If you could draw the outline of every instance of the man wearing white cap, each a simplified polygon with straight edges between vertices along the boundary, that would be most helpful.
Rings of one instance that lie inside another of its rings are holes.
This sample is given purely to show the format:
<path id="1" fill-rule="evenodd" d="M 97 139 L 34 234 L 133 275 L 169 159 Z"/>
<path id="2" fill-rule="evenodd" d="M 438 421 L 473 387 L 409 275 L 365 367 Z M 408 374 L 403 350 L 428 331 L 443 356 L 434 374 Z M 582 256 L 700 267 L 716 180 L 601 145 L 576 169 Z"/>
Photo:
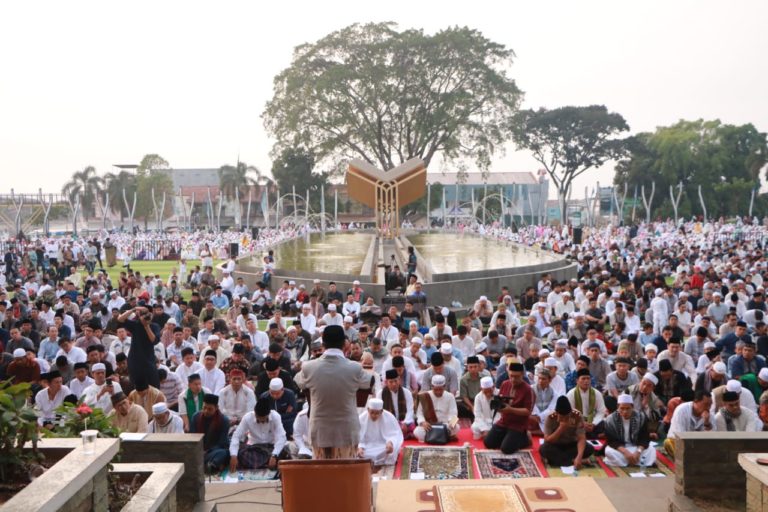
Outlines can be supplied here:
<path id="1" fill-rule="evenodd" d="M 740 400 L 739 393 L 732 391 L 726 391 L 722 397 L 722 405 L 715 416 L 715 427 L 718 432 L 761 432 L 763 429 L 763 423 L 755 412 L 747 408 L 740 405 Z"/>
<path id="2" fill-rule="evenodd" d="M 376 398 L 369 398 L 367 405 L 367 410 L 361 413 L 359 417 L 360 425 L 360 440 L 357 453 L 358 457 L 371 459 L 374 465 L 392 465 L 396 463 L 400 448 L 403 442 L 403 434 L 397 420 L 390 412 L 383 409 L 383 400 Z"/>
<path id="3" fill-rule="evenodd" d="M 493 314 L 493 306 L 486 296 L 482 294 L 478 299 L 473 305 L 473 309 L 475 314 L 483 323 L 488 324 Z"/>
<path id="4" fill-rule="evenodd" d="M 727 369 L 725 364 L 721 361 L 716 361 L 705 371 L 698 376 L 695 383 L 695 390 L 703 389 L 708 392 L 726 383 L 727 377 Z"/>
<path id="5" fill-rule="evenodd" d="M 495 390 L 493 378 L 489 376 L 481 377 L 480 384 L 481 391 L 475 396 L 474 403 L 474 419 L 471 428 L 473 435 L 473 439 L 478 440 L 484 438 L 491 429 L 493 425 L 493 411 L 491 408 L 490 402 L 494 395 Z"/>
<path id="6" fill-rule="evenodd" d="M 649 308 L 652 313 L 652 322 L 654 331 L 654 334 L 661 334 L 661 330 L 666 324 L 669 314 L 667 301 L 663 296 L 663 291 L 660 287 L 654 290 L 654 297 L 650 302 Z"/>
<path id="7" fill-rule="evenodd" d="M 713 416 L 723 405 L 723 395 L 727 392 L 732 392 L 739 395 L 740 405 L 749 409 L 757 413 L 757 405 L 753 395 L 747 390 L 743 391 L 742 385 L 740 381 L 733 379 L 727 381 L 725 385 L 722 385 L 713 389 L 711 394 L 712 402 L 712 407 L 711 412 Z"/>
<path id="8" fill-rule="evenodd" d="M 327 314 L 323 315 L 322 320 L 325 326 L 335 325 L 338 326 L 343 327 L 343 316 L 337 312 L 337 308 L 335 304 L 329 304 L 327 310 Z"/>
<path id="9" fill-rule="evenodd" d="M 529 417 L 529 431 L 534 435 L 540 435 L 544 432 L 544 427 L 547 417 L 554 412 L 558 397 L 565 394 L 564 382 L 562 392 L 555 390 L 551 384 L 553 375 L 558 376 L 552 370 L 551 366 L 546 362 L 551 362 L 555 359 L 549 358 L 553 360 L 545 362 L 545 367 L 539 369 L 536 373 L 536 384 L 532 388 L 534 395 L 533 408 Z"/>
<path id="10" fill-rule="evenodd" d="M 628 394 L 620 394 L 617 399 L 619 408 L 605 419 L 605 433 L 607 440 L 607 445 L 605 451 L 605 461 L 608 465 L 621 467 L 632 466 L 648 467 L 654 465 L 656 458 L 656 448 L 651 445 L 647 420 L 643 414 L 634 410 L 634 403 L 632 397 Z"/>
<path id="11" fill-rule="evenodd" d="M 560 339 L 555 342 L 555 348 L 554 353 L 550 355 L 556 360 L 559 365 L 558 373 L 561 377 L 565 378 L 566 375 L 576 369 L 575 361 L 573 356 L 568 350 L 567 339 Z"/>
<path id="12" fill-rule="evenodd" d="M 757 375 L 753 374 L 747 374 L 741 377 L 741 382 L 744 388 L 752 393 L 756 401 L 760 402 L 761 397 L 768 389 L 768 367 L 764 367 L 759 371 Z"/>
<path id="13" fill-rule="evenodd" d="M 174 412 L 170 410 L 165 402 L 154 403 L 152 407 L 153 418 L 149 423 L 147 433 L 178 434 L 184 434 L 183 422 L 181 418 Z"/>
<path id="14" fill-rule="evenodd" d="M 108 414 L 113 408 L 111 399 L 112 395 L 123 391 L 119 383 L 106 378 L 106 366 L 102 363 L 97 363 L 91 366 L 91 373 L 95 382 L 85 389 L 83 396 L 84 403 L 92 407 L 97 407 L 102 409 L 105 414 Z"/>
<path id="15" fill-rule="evenodd" d="M 24 348 L 17 348 L 12 351 L 13 359 L 8 365 L 6 369 L 6 378 L 14 378 L 14 383 L 32 383 L 36 384 L 40 380 L 41 370 L 39 363 L 32 357 L 27 357 L 27 350 Z"/>
<path id="16" fill-rule="evenodd" d="M 441 423 L 447 425 L 451 437 L 456 437 L 460 428 L 458 422 L 458 412 L 455 397 L 445 391 L 446 383 L 445 375 L 436 374 L 431 377 L 431 390 L 419 394 L 419 402 L 417 414 L 417 426 L 414 431 L 414 436 L 423 443 L 427 433 L 433 425 Z"/>
<path id="17" fill-rule="evenodd" d="M 295 394 L 292 390 L 285 389 L 282 378 L 276 377 L 270 380 L 269 386 L 269 390 L 261 394 L 258 398 L 259 402 L 265 401 L 269 403 L 271 409 L 277 411 L 280 416 L 285 432 L 288 437 L 292 437 L 293 433 L 293 425 L 298 412 L 298 407 Z"/>

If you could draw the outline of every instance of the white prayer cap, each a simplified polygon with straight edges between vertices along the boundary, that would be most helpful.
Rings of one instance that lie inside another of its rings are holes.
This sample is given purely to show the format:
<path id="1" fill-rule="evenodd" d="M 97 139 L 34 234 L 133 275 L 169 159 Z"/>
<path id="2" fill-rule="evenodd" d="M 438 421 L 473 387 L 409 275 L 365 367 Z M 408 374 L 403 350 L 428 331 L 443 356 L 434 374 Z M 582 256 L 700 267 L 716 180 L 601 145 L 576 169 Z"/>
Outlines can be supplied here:
<path id="1" fill-rule="evenodd" d="M 418 326 L 418 322 L 414 320 L 413 320 L 409 322 L 409 326 Z"/>
<path id="2" fill-rule="evenodd" d="M 561 296 L 566 296 L 570 297 L 571 295 L 570 293 L 566 291 L 567 292 L 562 292 Z"/>
<path id="3" fill-rule="evenodd" d="M 657 296 L 661 296 L 663 294 L 663 290 L 660 288 L 656 288 L 654 292 L 654 295 Z"/>
<path id="4" fill-rule="evenodd" d="M 552 354 L 551 353 L 548 349 L 544 348 L 540 350 L 539 349 L 538 356 L 540 358 L 545 358 L 550 356 Z"/>
<path id="5" fill-rule="evenodd" d="M 658 378 L 653 374 L 649 372 L 646 372 L 643 377 L 643 380 L 647 380 L 651 382 L 654 386 L 659 383 L 658 382 Z"/>
<path id="6" fill-rule="evenodd" d="M 584 313 L 580 312 L 578 312 L 574 314 L 574 318 L 583 318 L 585 317 Z"/>
<path id="7" fill-rule="evenodd" d="M 26 357 L 26 353 L 25 349 L 21 348 L 18 348 L 13 351 L 13 357 L 16 358 L 22 358 Z"/>
<path id="8" fill-rule="evenodd" d="M 653 350 L 654 352 L 658 352 L 658 347 L 654 344 L 652 343 L 645 346 L 644 351 L 647 352 L 650 350 Z"/>
<path id="9" fill-rule="evenodd" d="M 619 405 L 629 404 L 632 405 L 634 404 L 631 395 L 624 393 L 619 395 L 617 400 Z"/>
<path id="10" fill-rule="evenodd" d="M 353 323 L 353 318 L 350 316 L 348 315 L 344 317 L 343 321 L 349 323 Z"/>
<path id="11" fill-rule="evenodd" d="M 730 379 L 726 384 L 726 390 L 731 392 L 740 393 L 742 388 L 741 382 L 737 380 L 733 379 Z"/>
<path id="12" fill-rule="evenodd" d="M 106 371 L 106 366 L 102 363 L 97 363 L 93 365 L 92 364 L 91 370 L 92 374 L 93 372 L 102 371 Z"/>
<path id="13" fill-rule="evenodd" d="M 307 309 L 307 310 L 311 309 L 311 305 L 307 303 L 306 303 L 302 305 L 302 309 Z"/>
<path id="14" fill-rule="evenodd" d="M 716 348 L 716 344 L 715 343 L 711 341 L 706 341 L 708 342 L 705 342 L 703 347 L 705 351 L 709 349 L 712 349 Z"/>
<path id="15" fill-rule="evenodd" d="M 560 339 L 555 342 L 555 346 L 559 348 L 567 348 L 567 340 L 565 339 Z"/>
<path id="16" fill-rule="evenodd" d="M 490 389 L 494 387 L 494 385 L 493 378 L 489 376 L 486 376 L 481 378 L 480 383 L 481 389 Z"/>
<path id="17" fill-rule="evenodd" d="M 443 307 L 441 310 L 441 313 L 444 318 L 446 318 L 449 316 L 450 312 L 450 311 L 447 307 Z"/>
<path id="18" fill-rule="evenodd" d="M 556 359 L 552 357 L 547 357 L 544 363 L 544 367 L 558 366 L 558 363 Z"/>
<path id="19" fill-rule="evenodd" d="M 354 280 L 353 282 L 353 286 L 354 284 L 355 286 L 360 285 L 360 281 L 358 280 Z"/>
<path id="20" fill-rule="evenodd" d="M 208 337 L 208 342 L 213 341 L 219 341 L 220 339 L 221 338 L 217 335 L 212 335 Z"/>
<path id="21" fill-rule="evenodd" d="M 423 342 L 421 338 L 417 337 L 414 337 L 410 340 L 411 344 L 415 344 L 422 345 Z"/>
<path id="22" fill-rule="evenodd" d="M 479 353 L 487 349 L 487 345 L 486 343 L 481 341 L 476 347 L 475 350 L 478 354 Z"/>
<path id="23" fill-rule="evenodd" d="M 726 364 L 720 361 L 714 363 L 712 368 L 715 372 L 719 374 L 724 375 L 726 374 L 727 370 Z"/>
<path id="24" fill-rule="evenodd" d="M 434 374 L 431 379 L 431 383 L 433 387 L 444 387 L 446 384 L 446 378 L 442 375 L 438 374 Z"/>
<path id="25" fill-rule="evenodd" d="M 280 378 L 276 377 L 272 379 L 271 378 L 269 385 L 269 390 L 272 391 L 279 391 L 283 389 L 284 387 L 283 381 Z"/>
<path id="26" fill-rule="evenodd" d="M 383 400 L 376 398 L 370 398 L 367 403 L 367 408 L 375 411 L 379 411 L 383 410 Z"/>
<path id="27" fill-rule="evenodd" d="M 168 324 L 177 325 L 177 322 L 175 318 L 171 317 L 166 321 L 166 325 Z"/>
<path id="28" fill-rule="evenodd" d="M 160 402 L 153 404 L 152 409 L 153 415 L 159 415 L 169 411 L 167 410 L 169 410 L 166 403 L 164 402 Z"/>
<path id="29" fill-rule="evenodd" d="M 286 329 L 286 333 L 291 332 L 292 332 L 296 331 L 296 327 L 292 325 Z"/>
<path id="30" fill-rule="evenodd" d="M 290 280 L 289 283 L 289 285 L 295 285 L 296 283 L 294 280 Z"/>
<path id="31" fill-rule="evenodd" d="M 112 296 L 115 296 L 119 293 L 115 290 L 114 290 L 110 292 L 111 297 Z"/>
<path id="32" fill-rule="evenodd" d="M 318 279 L 314 279 L 313 282 L 315 284 L 319 284 L 320 282 L 320 280 Z"/>
<path id="33" fill-rule="evenodd" d="M 713 295 L 713 297 L 718 297 L 722 298 L 722 294 L 719 292 L 714 292 Z"/>
<path id="34" fill-rule="evenodd" d="M 328 307 L 328 311 L 336 311 L 336 309 L 337 309 L 335 304 L 329 304 Z"/>
<path id="35" fill-rule="evenodd" d="M 537 304 L 536 302 L 536 307 L 539 308 L 545 308 L 549 305 L 545 302 L 538 302 Z"/>
<path id="36" fill-rule="evenodd" d="M 488 301 L 487 296 L 483 295 L 482 294 L 479 298 L 480 301 Z"/>
<path id="37" fill-rule="evenodd" d="M 768 383 L 768 367 L 763 367 L 758 374 L 758 378 L 763 381 Z"/>
<path id="38" fill-rule="evenodd" d="M 440 352 L 443 354 L 452 354 L 453 352 L 453 348 L 451 344 L 449 343 L 444 343 L 441 345 Z"/>
<path id="39" fill-rule="evenodd" d="M 81 314 L 85 314 L 90 313 L 92 312 L 90 308 L 86 307 L 81 311 Z"/>

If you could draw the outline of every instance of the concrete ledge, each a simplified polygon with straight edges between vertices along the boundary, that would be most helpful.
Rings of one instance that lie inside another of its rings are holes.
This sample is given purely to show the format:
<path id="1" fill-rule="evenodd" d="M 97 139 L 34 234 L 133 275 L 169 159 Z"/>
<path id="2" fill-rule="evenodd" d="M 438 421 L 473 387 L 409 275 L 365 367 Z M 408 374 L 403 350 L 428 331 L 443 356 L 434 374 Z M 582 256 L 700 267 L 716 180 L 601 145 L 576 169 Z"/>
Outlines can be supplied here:
<path id="1" fill-rule="evenodd" d="M 82 440 L 73 438 L 45 438 L 39 442 L 38 448 L 44 451 L 49 448 L 58 450 L 65 449 L 72 451 L 2 506 L 2 511 L 34 512 L 54 512 L 65 509 L 65 505 L 85 487 L 90 485 L 99 472 L 103 471 L 120 449 L 120 439 L 96 439 L 95 454 L 89 455 L 83 454 Z"/>
<path id="2" fill-rule="evenodd" d="M 701 510 L 692 500 L 684 496 L 680 495 L 676 495 L 669 498 L 668 501 L 668 512 L 700 512 Z"/>
<path id="3" fill-rule="evenodd" d="M 184 472 L 184 465 L 180 463 L 164 463 L 142 464 L 119 463 L 113 465 L 113 473 L 151 473 L 149 477 L 142 485 L 130 501 L 122 508 L 122 512 L 154 512 L 160 510 L 168 502 L 173 504 L 166 509 L 176 510 L 176 486 Z"/>

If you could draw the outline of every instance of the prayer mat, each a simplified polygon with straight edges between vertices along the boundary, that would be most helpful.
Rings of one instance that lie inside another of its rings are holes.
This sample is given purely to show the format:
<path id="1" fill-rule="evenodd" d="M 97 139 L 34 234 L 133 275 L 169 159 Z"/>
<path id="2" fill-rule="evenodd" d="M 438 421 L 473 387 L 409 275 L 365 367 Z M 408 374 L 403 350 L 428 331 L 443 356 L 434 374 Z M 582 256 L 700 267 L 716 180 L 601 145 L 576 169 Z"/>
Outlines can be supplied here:
<path id="1" fill-rule="evenodd" d="M 403 460 L 400 477 L 401 480 L 420 479 L 434 480 L 455 479 L 469 479 L 473 477 L 468 448 L 441 447 L 405 447 L 403 455 Z"/>
<path id="2" fill-rule="evenodd" d="M 219 474 L 213 475 L 210 476 L 210 483 L 231 483 L 244 482 L 263 481 L 274 480 L 278 471 L 265 468 L 264 469 L 246 470 L 242 470 L 235 473 L 230 476 L 228 468 Z M 242 474 L 242 479 L 240 478 Z"/>
<path id="3" fill-rule="evenodd" d="M 550 478 L 551 477 L 581 477 L 604 478 L 608 478 L 609 476 L 607 472 L 600 465 L 595 462 L 592 467 L 585 466 L 578 470 L 574 470 L 574 472 L 570 474 L 566 473 L 559 467 L 554 467 L 547 465 L 545 468 Z"/>
<path id="4" fill-rule="evenodd" d="M 467 512 L 480 510 L 490 512 L 528 512 L 528 508 L 515 485 L 504 484 L 506 485 L 486 486 L 478 485 L 474 486 L 442 485 L 434 488 L 438 510 L 442 512 Z"/>
<path id="5" fill-rule="evenodd" d="M 497 450 L 474 450 L 475 459 L 482 479 L 519 478 L 541 477 L 542 475 L 530 450 L 524 450 L 511 454 L 504 454 Z"/>
<path id="6" fill-rule="evenodd" d="M 616 476 L 621 478 L 628 477 L 637 477 L 641 474 L 647 477 L 657 477 L 654 475 L 662 475 L 666 477 L 674 477 L 674 471 L 673 471 L 665 465 L 661 463 L 657 460 L 656 464 L 652 467 L 644 467 L 632 466 L 624 467 L 608 466 L 616 475 Z"/>
<path id="7" fill-rule="evenodd" d="M 459 418 L 459 423 L 460 429 L 470 429 L 472 424 L 472 420 L 469 418 Z"/>

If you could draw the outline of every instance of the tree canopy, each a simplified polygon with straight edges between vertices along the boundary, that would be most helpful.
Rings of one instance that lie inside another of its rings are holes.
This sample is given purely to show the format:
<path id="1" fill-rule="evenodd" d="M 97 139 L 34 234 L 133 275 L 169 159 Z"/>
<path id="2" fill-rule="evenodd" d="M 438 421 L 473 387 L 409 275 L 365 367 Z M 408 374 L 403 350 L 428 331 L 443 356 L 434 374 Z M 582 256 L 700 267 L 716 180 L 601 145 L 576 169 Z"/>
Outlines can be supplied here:
<path id="1" fill-rule="evenodd" d="M 235 190 L 237 190 L 240 201 L 248 197 L 248 191 L 250 187 L 258 185 L 264 178 L 258 168 L 249 165 L 243 162 L 238 162 L 236 166 L 228 165 L 221 166 L 219 170 L 219 175 L 220 187 L 225 197 L 233 200 L 236 196 Z"/>
<path id="2" fill-rule="evenodd" d="M 708 216 L 747 214 L 751 190 L 759 185 L 759 174 L 768 161 L 768 146 L 765 133 L 760 132 L 751 124 L 737 126 L 722 123 L 718 120 L 707 121 L 700 119 L 693 121 L 682 120 L 672 126 L 658 127 L 654 133 L 647 132 L 639 133 L 627 142 L 628 156 L 616 165 L 615 185 L 622 186 L 626 183 L 629 190 L 645 185 L 647 190 L 652 181 L 656 183 L 656 192 L 652 207 L 652 215 L 665 217 L 671 216 L 673 211 L 668 186 L 684 185 L 679 207 L 679 214 L 684 217 L 703 213 L 698 195 L 698 186 L 701 185 Z M 761 199 L 759 209 L 765 208 Z"/>
<path id="3" fill-rule="evenodd" d="M 568 106 L 552 109 L 525 110 L 520 112 L 515 123 L 514 140 L 519 147 L 530 150 L 549 175 L 558 193 L 562 221 L 566 219 L 565 203 L 574 180 L 589 169 L 598 168 L 607 162 L 623 155 L 625 145 L 624 140 L 617 138 L 622 132 L 630 129 L 621 114 L 609 112 L 603 104 L 589 106 Z"/>
<path id="4" fill-rule="evenodd" d="M 277 139 L 275 155 L 290 147 L 304 147 L 314 154 L 317 164 L 355 157 L 387 170 L 413 157 L 421 157 L 427 164 L 439 153 L 445 161 L 471 159 L 483 170 L 488 168 L 492 156 L 511 135 L 510 121 L 518 109 L 522 94 L 508 72 L 514 53 L 470 28 L 454 27 L 429 35 L 420 30 L 397 31 L 394 23 L 353 24 L 330 34 L 315 43 L 301 45 L 295 49 L 291 65 L 274 78 L 274 97 L 267 104 L 263 116 L 267 130 Z"/>
<path id="5" fill-rule="evenodd" d="M 79 197 L 84 218 L 87 222 L 89 215 L 95 214 L 96 196 L 101 193 L 104 187 L 104 178 L 98 175 L 96 169 L 92 166 L 87 166 L 81 171 L 74 172 L 70 180 L 63 187 L 62 192 L 74 205 Z"/>

